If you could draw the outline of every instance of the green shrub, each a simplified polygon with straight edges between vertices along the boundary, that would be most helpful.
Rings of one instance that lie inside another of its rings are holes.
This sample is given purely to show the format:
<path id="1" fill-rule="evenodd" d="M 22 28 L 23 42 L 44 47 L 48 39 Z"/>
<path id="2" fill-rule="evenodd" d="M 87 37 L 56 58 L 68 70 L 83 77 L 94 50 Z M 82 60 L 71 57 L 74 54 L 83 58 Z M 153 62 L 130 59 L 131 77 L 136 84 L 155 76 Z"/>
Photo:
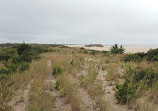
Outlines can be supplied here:
<path id="1" fill-rule="evenodd" d="M 31 50 L 32 49 L 24 51 L 22 55 L 19 56 L 20 61 L 25 62 L 30 62 L 34 59 L 35 60 L 39 58 L 37 51 Z"/>
<path id="2" fill-rule="evenodd" d="M 74 61 L 73 60 L 69 63 L 73 66 L 74 65 Z"/>
<path id="3" fill-rule="evenodd" d="M 14 49 L 12 48 L 8 49 L 4 49 L 0 51 L 0 60 L 3 60 L 8 61 L 9 59 L 10 58 L 14 56 L 15 56 L 16 53 Z"/>
<path id="4" fill-rule="evenodd" d="M 59 82 L 57 80 L 55 87 L 56 90 L 59 90 Z"/>
<path id="5" fill-rule="evenodd" d="M 157 49 L 149 50 L 147 53 L 147 60 L 150 61 L 158 61 L 158 47 Z"/>
<path id="6" fill-rule="evenodd" d="M 116 90 L 117 88 L 116 94 L 117 95 L 115 95 L 117 100 L 118 100 L 119 103 L 126 103 L 135 98 L 136 96 L 136 87 L 132 86 L 129 85 L 129 81 L 126 80 L 124 84 L 120 85 L 121 84 L 116 84 Z"/>
<path id="7" fill-rule="evenodd" d="M 32 48 L 35 52 L 36 51 L 40 53 L 46 52 L 50 52 L 51 51 L 48 47 L 47 45 L 42 45 L 38 44 L 36 45 L 32 45 L 31 49 Z"/>
<path id="8" fill-rule="evenodd" d="M 129 54 L 125 56 L 124 55 L 123 59 L 125 62 L 136 61 L 134 62 L 139 62 L 143 59 L 141 57 L 136 54 Z"/>
<path id="9" fill-rule="evenodd" d="M 83 51 L 84 54 L 88 54 L 88 51 L 86 50 Z"/>
<path id="10" fill-rule="evenodd" d="M 116 43 L 115 45 L 111 47 L 110 52 L 113 54 L 120 54 L 124 53 L 125 50 L 121 44 L 120 48 Z"/>
<path id="11" fill-rule="evenodd" d="M 102 51 L 102 52 L 104 55 L 109 54 L 109 51 Z"/>
<path id="12" fill-rule="evenodd" d="M 17 47 L 17 51 L 18 55 L 22 55 L 24 51 L 29 50 L 27 49 L 31 49 L 31 46 L 28 44 L 22 43 L 24 44 L 19 44 Z"/>
<path id="13" fill-rule="evenodd" d="M 15 64 L 21 63 L 22 61 L 20 57 L 21 56 L 13 56 L 12 58 L 12 62 Z"/>
<path id="14" fill-rule="evenodd" d="M 8 73 L 12 73 L 16 72 L 17 68 L 18 68 L 18 64 L 10 63 L 11 64 L 7 64 L 6 66 L 9 70 L 10 72 Z"/>
<path id="15" fill-rule="evenodd" d="M 22 63 L 19 70 L 22 71 L 24 71 L 28 69 L 29 67 L 29 63 L 25 62 L 23 63 Z"/>
<path id="16" fill-rule="evenodd" d="M 3 79 L 8 77 L 8 75 L 4 74 L 0 74 L 0 81 L 3 80 Z"/>
<path id="17" fill-rule="evenodd" d="M 60 74 L 62 72 L 61 67 L 54 67 L 53 70 L 52 74 L 55 75 Z"/>
<path id="18" fill-rule="evenodd" d="M 80 49 L 84 50 L 86 49 L 82 47 Z"/>
<path id="19" fill-rule="evenodd" d="M 126 71 L 127 75 L 126 74 L 126 79 L 130 80 L 130 82 L 134 85 L 135 85 L 139 86 L 140 84 L 140 83 L 144 85 L 141 87 L 151 87 L 154 82 L 158 80 L 158 66 L 152 63 L 153 64 L 149 64 L 145 66 L 139 66 L 139 64 L 136 65 L 138 66 L 133 67 L 135 66 L 129 66 Z"/>
<path id="20" fill-rule="evenodd" d="M 147 53 L 141 52 L 137 52 L 139 53 L 134 53 L 137 55 L 142 58 L 146 57 Z"/>
<path id="21" fill-rule="evenodd" d="M 93 55 L 97 53 L 97 51 L 93 50 L 91 50 L 90 53 L 91 54 Z"/>
<path id="22" fill-rule="evenodd" d="M 134 76 L 134 81 L 132 82 L 140 82 L 140 81 L 145 83 L 145 85 L 146 83 L 148 87 L 151 87 L 154 81 L 157 80 L 158 80 L 158 73 L 155 69 L 147 67 L 143 68 L 137 71 L 136 72 Z"/>
<path id="23" fill-rule="evenodd" d="M 0 66 L 0 72 L 1 74 L 5 74 L 10 72 L 8 68 L 6 66 L 2 66 L 1 68 Z"/>

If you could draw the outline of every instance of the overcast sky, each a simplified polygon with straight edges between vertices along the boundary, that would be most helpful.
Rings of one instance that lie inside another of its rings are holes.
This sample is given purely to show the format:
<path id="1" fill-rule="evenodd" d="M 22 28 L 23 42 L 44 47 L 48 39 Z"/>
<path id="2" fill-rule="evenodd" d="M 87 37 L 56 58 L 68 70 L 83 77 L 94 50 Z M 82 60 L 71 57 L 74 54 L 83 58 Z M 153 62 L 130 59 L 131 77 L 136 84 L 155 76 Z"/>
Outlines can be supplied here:
<path id="1" fill-rule="evenodd" d="M 9 42 L 22 42 L 24 41 L 28 43 L 53 43 L 76 44 L 87 44 L 91 43 L 112 44 L 116 43 L 121 44 L 158 44 L 158 0 L 0 0 L 0 43 Z"/>

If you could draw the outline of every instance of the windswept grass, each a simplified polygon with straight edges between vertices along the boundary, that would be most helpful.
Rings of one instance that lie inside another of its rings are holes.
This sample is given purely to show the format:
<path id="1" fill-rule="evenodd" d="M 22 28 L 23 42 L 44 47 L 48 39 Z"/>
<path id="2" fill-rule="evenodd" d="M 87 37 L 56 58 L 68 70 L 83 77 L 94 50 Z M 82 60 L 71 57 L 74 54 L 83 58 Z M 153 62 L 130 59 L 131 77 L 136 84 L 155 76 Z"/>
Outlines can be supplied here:
<path id="1" fill-rule="evenodd" d="M 27 111 L 53 111 L 54 106 L 54 102 L 55 98 L 49 94 L 49 93 L 45 91 L 44 87 L 44 83 L 40 83 L 40 81 L 36 80 L 32 82 L 31 85 L 29 97 L 29 105 L 27 107 Z"/>
<path id="2" fill-rule="evenodd" d="M 64 91 L 67 96 L 69 100 L 70 105 L 71 103 L 72 109 L 74 111 L 81 111 L 82 107 L 81 106 L 82 101 L 80 96 L 78 92 L 78 90 L 75 83 L 73 82 L 69 76 L 70 75 L 63 75 L 65 74 L 58 76 L 57 79 L 59 81 L 59 85 L 60 85 L 62 91 Z"/>
<path id="3" fill-rule="evenodd" d="M 41 82 L 45 79 L 43 78 L 46 78 L 46 74 L 48 74 L 47 65 L 47 61 L 46 59 L 42 59 L 37 61 L 32 61 L 32 64 L 31 62 L 29 70 L 25 70 L 25 71 L 21 73 L 17 73 L 13 74 L 6 78 L 0 81 L 0 95 L 1 93 L 0 102 L 0 109 L 3 110 L 12 110 L 10 106 L 9 107 L 7 103 L 11 100 L 14 95 L 19 89 L 22 90 L 28 87 L 26 86 L 34 79 L 39 79 L 37 80 Z"/>
<path id="4" fill-rule="evenodd" d="M 76 85 L 69 74 L 71 72 L 72 72 L 72 64 L 68 62 L 65 62 L 70 60 L 70 59 L 66 57 L 69 57 L 65 55 L 65 57 L 63 56 L 54 56 L 52 57 L 53 69 L 56 67 L 62 67 L 64 68 L 62 74 L 61 71 L 58 75 L 54 75 L 57 81 L 56 88 L 57 86 L 56 90 L 57 89 L 60 91 L 61 95 L 65 96 L 65 93 L 68 98 L 69 102 L 71 105 L 73 111 L 81 111 L 82 107 L 81 106 L 82 101 Z M 67 72 L 68 74 L 66 74 Z M 70 64 L 67 64 L 68 63 Z"/>

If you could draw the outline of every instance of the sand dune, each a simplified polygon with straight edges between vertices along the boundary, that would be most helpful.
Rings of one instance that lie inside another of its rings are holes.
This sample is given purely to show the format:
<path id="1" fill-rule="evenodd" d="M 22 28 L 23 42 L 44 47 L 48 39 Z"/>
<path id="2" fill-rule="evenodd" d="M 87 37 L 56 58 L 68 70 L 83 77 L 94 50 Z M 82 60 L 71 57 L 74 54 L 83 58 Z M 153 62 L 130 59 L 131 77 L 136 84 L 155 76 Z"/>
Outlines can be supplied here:
<path id="1" fill-rule="evenodd" d="M 157 46 L 124 46 L 125 49 L 125 53 L 132 53 L 143 52 L 147 52 L 148 50 L 158 48 Z M 111 46 L 97 47 L 86 47 L 83 45 L 68 45 L 66 46 L 72 47 L 81 48 L 82 47 L 86 49 L 96 50 L 101 51 L 109 51 L 111 47 Z"/>

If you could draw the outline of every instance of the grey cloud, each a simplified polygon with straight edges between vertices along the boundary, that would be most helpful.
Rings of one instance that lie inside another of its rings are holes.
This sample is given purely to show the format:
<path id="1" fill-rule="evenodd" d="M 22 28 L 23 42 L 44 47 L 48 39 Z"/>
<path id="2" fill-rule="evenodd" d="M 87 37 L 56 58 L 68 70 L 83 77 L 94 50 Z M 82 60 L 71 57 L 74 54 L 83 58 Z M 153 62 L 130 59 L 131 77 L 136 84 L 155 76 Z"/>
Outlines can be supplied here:
<path id="1" fill-rule="evenodd" d="M 28 42 L 49 43 L 76 43 L 80 44 L 91 43 L 114 44 L 112 43 L 129 44 L 158 44 L 158 20 L 158 12 L 153 12 L 147 8 L 140 5 L 136 3 L 131 0 L 0 0 L 0 42 L 19 42 L 24 41 Z"/>

